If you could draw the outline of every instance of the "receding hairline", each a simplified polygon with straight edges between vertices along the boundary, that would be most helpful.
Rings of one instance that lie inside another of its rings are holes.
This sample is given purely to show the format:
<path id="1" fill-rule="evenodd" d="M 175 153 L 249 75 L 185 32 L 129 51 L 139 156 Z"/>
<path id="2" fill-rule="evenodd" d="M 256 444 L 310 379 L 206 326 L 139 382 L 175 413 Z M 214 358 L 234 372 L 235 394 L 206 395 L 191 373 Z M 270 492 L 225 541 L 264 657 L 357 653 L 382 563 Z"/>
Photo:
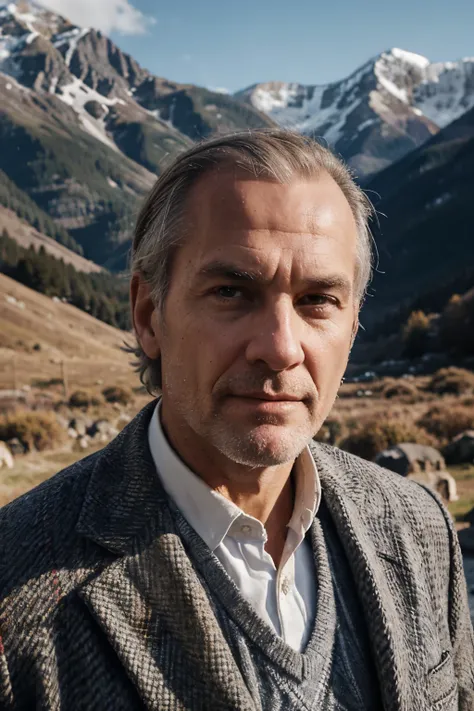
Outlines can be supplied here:
<path id="1" fill-rule="evenodd" d="M 222 181 L 229 177 L 233 178 L 235 182 L 247 182 L 270 183 L 278 185 L 291 185 L 295 183 L 309 184 L 321 181 L 329 181 L 343 199 L 356 231 L 358 232 L 358 226 L 356 216 L 348 197 L 339 183 L 324 165 L 311 175 L 306 175 L 301 171 L 296 170 L 284 180 L 266 173 L 259 175 L 254 175 L 249 167 L 241 164 L 237 165 L 229 159 L 210 166 L 205 172 L 198 177 L 188 190 L 183 205 L 183 212 L 182 239 L 189 237 L 187 228 L 186 219 L 195 210 L 199 211 L 200 206 L 196 200 L 211 197 L 205 190 L 214 184 L 213 194 L 219 192 L 222 186 Z M 306 213 L 309 220 L 315 215 L 320 206 L 316 205 Z"/>

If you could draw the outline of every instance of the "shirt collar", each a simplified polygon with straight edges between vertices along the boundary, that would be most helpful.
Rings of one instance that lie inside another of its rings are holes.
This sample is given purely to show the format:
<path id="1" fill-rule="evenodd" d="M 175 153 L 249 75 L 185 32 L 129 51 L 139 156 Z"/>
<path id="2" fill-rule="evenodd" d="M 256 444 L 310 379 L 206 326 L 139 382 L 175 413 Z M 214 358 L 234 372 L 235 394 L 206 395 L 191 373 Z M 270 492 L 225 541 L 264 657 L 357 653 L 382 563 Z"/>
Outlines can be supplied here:
<path id="1" fill-rule="evenodd" d="M 213 552 L 218 547 L 238 517 L 248 517 L 239 507 L 211 488 L 182 461 L 168 441 L 162 427 L 160 415 L 161 399 L 157 404 L 149 425 L 148 436 L 151 453 L 159 476 L 166 492 L 173 500 L 187 521 Z M 310 449 L 306 447 L 295 462 L 295 479 L 296 485 L 294 510 L 288 526 L 302 539 L 309 528 L 318 509 L 321 497 L 319 476 Z"/>

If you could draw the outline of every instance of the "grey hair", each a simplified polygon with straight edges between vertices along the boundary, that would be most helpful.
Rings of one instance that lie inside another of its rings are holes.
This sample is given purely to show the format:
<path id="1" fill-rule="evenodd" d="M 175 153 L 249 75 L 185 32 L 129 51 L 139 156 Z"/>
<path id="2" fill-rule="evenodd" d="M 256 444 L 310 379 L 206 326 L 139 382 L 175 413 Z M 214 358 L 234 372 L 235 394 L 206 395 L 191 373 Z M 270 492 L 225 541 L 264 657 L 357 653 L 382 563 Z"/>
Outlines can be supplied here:
<path id="1" fill-rule="evenodd" d="M 288 183 L 295 177 L 309 180 L 317 177 L 323 172 L 328 173 L 340 187 L 350 205 L 358 231 L 356 297 L 361 306 L 371 277 L 373 261 L 372 238 L 368 222 L 374 212 L 370 200 L 356 183 L 350 169 L 328 149 L 313 139 L 284 129 L 262 129 L 231 134 L 203 141 L 182 154 L 160 175 L 141 209 L 137 219 L 131 253 L 131 273 L 138 273 L 150 287 L 151 297 L 156 307 L 162 310 L 170 284 L 173 257 L 185 237 L 184 223 L 187 199 L 193 187 L 201 177 L 220 166 L 230 166 L 247 172 L 259 179 Z M 160 359 L 149 359 L 138 344 L 125 349 L 136 357 L 136 366 L 142 382 L 150 393 L 156 393 L 162 387 Z"/>

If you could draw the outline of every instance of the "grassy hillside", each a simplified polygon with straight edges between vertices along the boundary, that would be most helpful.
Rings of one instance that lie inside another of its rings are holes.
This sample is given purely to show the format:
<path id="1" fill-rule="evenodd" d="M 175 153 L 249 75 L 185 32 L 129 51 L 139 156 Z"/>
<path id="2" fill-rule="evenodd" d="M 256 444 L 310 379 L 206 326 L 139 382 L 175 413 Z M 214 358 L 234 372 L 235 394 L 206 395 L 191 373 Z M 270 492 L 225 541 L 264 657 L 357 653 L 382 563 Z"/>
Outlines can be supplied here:
<path id="1" fill-rule="evenodd" d="M 100 263 L 104 263 L 117 244 L 129 238 L 138 206 L 154 181 L 154 175 L 116 150 L 93 137 L 82 129 L 73 110 L 54 96 L 33 94 L 9 83 L 0 74 L 0 98 L 2 102 L 2 113 L 0 117 L 0 167 L 12 182 L 25 193 L 60 226 L 67 230 L 82 247 L 86 257 Z"/>
<path id="2" fill-rule="evenodd" d="M 42 210 L 36 202 L 31 198 L 12 181 L 4 171 L 0 169 L 0 206 L 13 212 L 40 232 L 50 237 L 74 252 L 78 254 L 83 254 L 82 248 L 72 237 L 65 228 L 58 225 L 46 211 Z"/>
<path id="3" fill-rule="evenodd" d="M 129 364 L 129 357 L 119 349 L 130 335 L 94 318 L 85 312 L 32 290 L 0 273 L 0 389 L 34 385 L 39 382 L 47 383 L 60 377 L 60 363 L 64 360 L 67 366 L 70 388 L 83 387 L 93 387 L 99 379 L 106 385 L 122 384 L 130 386 L 138 386 L 138 380 Z"/>
<path id="4" fill-rule="evenodd" d="M 42 246 L 48 254 L 58 259 L 62 259 L 65 264 L 70 264 L 78 271 L 87 272 L 101 272 L 101 267 L 93 262 L 86 259 L 76 252 L 69 249 L 59 242 L 37 230 L 24 219 L 21 219 L 15 211 L 0 206 L 0 236 L 5 229 L 11 238 L 21 247 L 26 249 L 32 246 L 37 252 Z"/>

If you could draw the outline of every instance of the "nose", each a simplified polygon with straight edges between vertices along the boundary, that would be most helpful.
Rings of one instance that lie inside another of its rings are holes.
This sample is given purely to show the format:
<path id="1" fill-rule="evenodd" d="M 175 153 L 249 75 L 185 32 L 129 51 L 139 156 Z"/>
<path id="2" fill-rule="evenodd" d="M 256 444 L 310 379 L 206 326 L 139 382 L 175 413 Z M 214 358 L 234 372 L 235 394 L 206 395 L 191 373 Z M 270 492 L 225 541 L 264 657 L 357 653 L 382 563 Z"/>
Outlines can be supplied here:
<path id="1" fill-rule="evenodd" d="M 263 361 L 272 371 L 283 371 L 294 367 L 304 362 L 304 352 L 301 341 L 301 331 L 302 325 L 290 299 L 282 298 L 255 314 L 255 319 L 246 350 L 247 361 L 252 364 Z"/>

